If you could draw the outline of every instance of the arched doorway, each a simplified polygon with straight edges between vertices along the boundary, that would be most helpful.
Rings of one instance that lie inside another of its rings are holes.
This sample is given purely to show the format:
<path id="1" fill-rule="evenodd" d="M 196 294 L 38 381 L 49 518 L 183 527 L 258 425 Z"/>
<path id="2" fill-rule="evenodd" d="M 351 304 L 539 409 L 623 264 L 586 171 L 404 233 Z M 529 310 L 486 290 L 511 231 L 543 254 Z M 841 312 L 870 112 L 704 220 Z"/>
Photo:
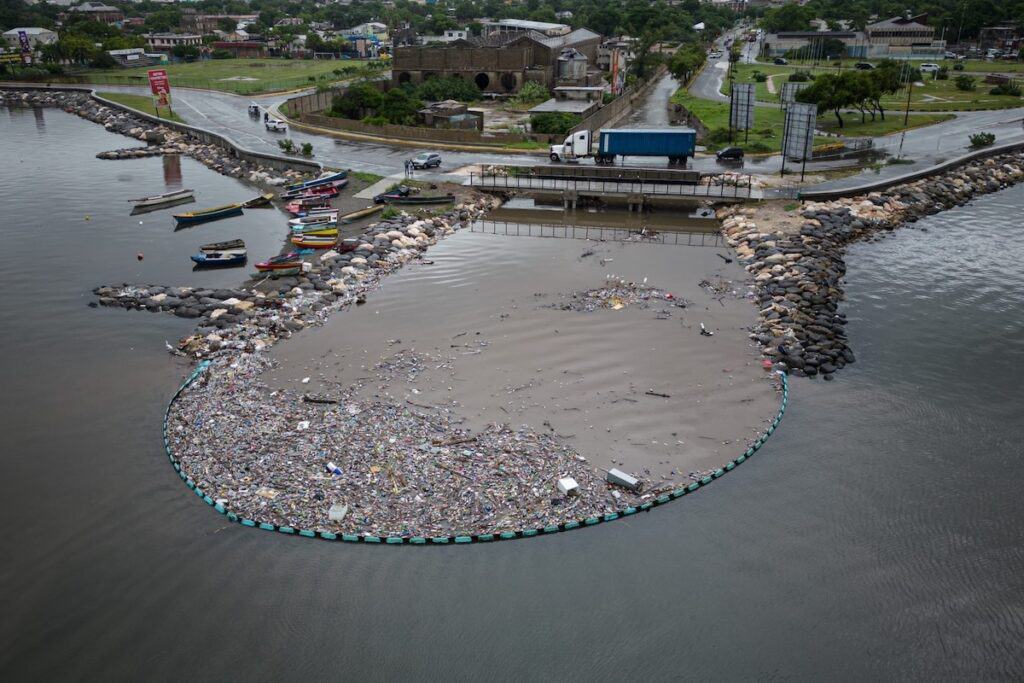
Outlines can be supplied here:
<path id="1" fill-rule="evenodd" d="M 516 89 L 518 79 L 514 73 L 503 73 L 500 78 L 500 82 L 503 88 L 507 92 L 511 92 Z"/>
<path id="2" fill-rule="evenodd" d="M 480 90 L 485 90 L 490 84 L 490 77 L 485 73 L 481 72 L 475 76 L 474 81 Z"/>
<path id="3" fill-rule="evenodd" d="M 398 76 L 398 83 L 403 84 L 410 83 L 412 79 L 411 73 L 407 72 L 401 72 Z"/>

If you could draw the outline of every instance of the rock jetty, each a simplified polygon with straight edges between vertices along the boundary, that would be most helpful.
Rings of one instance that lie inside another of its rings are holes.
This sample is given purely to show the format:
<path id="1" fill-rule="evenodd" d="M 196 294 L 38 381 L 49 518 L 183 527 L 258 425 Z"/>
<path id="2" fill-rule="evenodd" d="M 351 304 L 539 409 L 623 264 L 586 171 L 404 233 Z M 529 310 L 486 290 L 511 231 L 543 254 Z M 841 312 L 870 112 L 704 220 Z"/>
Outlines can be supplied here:
<path id="1" fill-rule="evenodd" d="M 190 156 L 218 173 L 266 186 L 278 186 L 302 180 L 307 175 L 298 169 L 280 172 L 266 166 L 241 159 L 236 156 L 234 149 L 204 142 L 196 138 L 192 134 L 149 122 L 121 109 L 106 105 L 94 99 L 87 92 L 63 90 L 0 90 L 0 106 L 30 107 L 54 107 L 101 125 L 107 130 L 146 142 L 150 146 L 122 149 L 99 153 L 97 157 L 103 159 L 128 159 L 167 154 L 180 154 Z"/>
<path id="2" fill-rule="evenodd" d="M 922 217 L 968 203 L 975 196 L 994 192 L 1020 182 L 1024 176 L 1024 159 L 1015 154 L 1006 154 L 972 162 L 928 178 L 864 195 L 823 202 L 804 202 L 799 208 L 800 225 L 795 229 L 773 229 L 760 226 L 758 208 L 730 207 L 719 212 L 724 236 L 754 280 L 755 300 L 760 309 L 759 321 L 751 335 L 762 346 L 764 355 L 777 368 L 798 376 L 833 378 L 834 373 L 856 359 L 845 335 L 846 316 L 838 309 L 844 295 L 841 281 L 846 271 L 844 256 L 847 245 L 859 240 L 872 240 Z"/>

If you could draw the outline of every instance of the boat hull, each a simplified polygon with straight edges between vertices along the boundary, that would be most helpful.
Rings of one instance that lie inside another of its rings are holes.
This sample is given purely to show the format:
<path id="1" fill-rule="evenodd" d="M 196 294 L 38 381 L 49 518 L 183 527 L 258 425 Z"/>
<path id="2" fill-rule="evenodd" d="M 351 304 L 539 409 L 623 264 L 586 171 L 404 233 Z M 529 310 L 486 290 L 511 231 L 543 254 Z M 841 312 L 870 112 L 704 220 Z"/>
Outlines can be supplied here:
<path id="1" fill-rule="evenodd" d="M 213 221 L 244 214 L 241 205 L 235 205 L 230 207 L 226 207 L 204 211 L 173 215 L 178 226 L 187 225 L 191 225 Z"/>

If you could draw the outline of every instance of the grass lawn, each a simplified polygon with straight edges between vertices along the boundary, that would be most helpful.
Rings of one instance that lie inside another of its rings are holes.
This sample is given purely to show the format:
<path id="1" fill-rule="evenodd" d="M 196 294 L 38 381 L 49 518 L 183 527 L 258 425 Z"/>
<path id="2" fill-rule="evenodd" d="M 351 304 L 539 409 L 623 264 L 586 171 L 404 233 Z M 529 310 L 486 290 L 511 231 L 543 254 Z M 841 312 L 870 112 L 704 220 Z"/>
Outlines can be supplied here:
<path id="1" fill-rule="evenodd" d="M 1007 108 L 1023 106 L 1024 98 L 988 94 L 993 85 L 983 83 L 981 77 L 976 75 L 977 89 L 973 91 L 961 91 L 956 88 L 954 78 L 959 72 L 950 72 L 949 80 L 934 80 L 928 75 L 924 76 L 923 85 L 914 85 L 909 108 L 913 111 L 924 111 L 935 112 Z M 767 102 L 778 102 L 782 86 L 789 74 L 799 69 L 809 70 L 813 73 L 836 72 L 833 68 L 810 68 L 797 65 L 758 65 L 743 64 L 734 66 L 735 82 L 740 83 L 756 83 L 757 100 Z M 881 104 L 887 109 L 904 109 L 906 105 L 906 90 L 884 99 Z M 757 83 L 753 80 L 756 70 L 774 77 L 773 82 L 777 92 L 773 94 L 768 92 L 766 83 Z M 728 94 L 729 84 L 724 81 L 721 90 L 723 94 Z"/>
<path id="2" fill-rule="evenodd" d="M 744 142 L 744 133 L 734 132 L 734 144 L 752 152 L 780 151 L 785 112 L 775 107 L 758 107 L 755 111 L 755 123 L 748 140 Z M 819 115 L 817 128 L 822 131 L 854 137 L 859 136 L 880 136 L 904 130 L 902 117 L 894 112 L 884 120 L 871 121 L 869 117 L 865 123 L 861 123 L 859 114 L 844 116 L 845 127 L 840 129 L 834 115 L 828 112 Z M 711 131 L 728 131 L 728 103 L 715 102 L 693 97 L 684 90 L 679 90 L 672 96 L 672 101 L 683 105 Z M 917 115 L 910 118 L 908 129 L 936 123 L 953 118 L 947 114 Z M 713 151 L 730 145 L 725 135 L 714 136 L 715 141 L 704 140 L 708 150 Z M 815 144 L 827 144 L 833 141 L 830 137 L 816 137 Z"/>
<path id="3" fill-rule="evenodd" d="M 179 63 L 156 67 L 144 67 L 125 69 L 89 69 L 81 74 L 88 82 L 115 84 L 148 84 L 147 71 L 153 68 L 163 68 L 167 70 L 171 86 L 189 87 L 220 90 L 241 94 L 251 94 L 287 90 L 311 86 L 316 82 L 330 82 L 356 76 L 356 72 L 343 72 L 347 68 L 362 68 L 368 63 L 361 60 L 295 60 L 279 58 L 262 59 L 243 59 L 205 60 L 189 63 Z"/>
<path id="4" fill-rule="evenodd" d="M 138 110 L 151 115 L 156 115 L 177 122 L 182 122 L 182 119 L 172 112 L 169 113 L 166 108 L 161 108 L 158 113 L 153 104 L 153 98 L 149 96 L 145 96 L 121 93 L 101 92 L 97 92 L 98 95 L 107 99 Z"/>

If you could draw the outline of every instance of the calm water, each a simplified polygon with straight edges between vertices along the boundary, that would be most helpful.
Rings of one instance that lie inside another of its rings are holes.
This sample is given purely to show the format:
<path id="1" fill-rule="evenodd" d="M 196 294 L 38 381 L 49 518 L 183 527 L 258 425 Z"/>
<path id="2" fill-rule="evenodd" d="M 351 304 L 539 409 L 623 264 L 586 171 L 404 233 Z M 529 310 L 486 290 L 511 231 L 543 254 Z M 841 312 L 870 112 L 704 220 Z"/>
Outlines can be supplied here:
<path id="1" fill-rule="evenodd" d="M 100 162 L 95 152 L 126 145 L 126 140 L 56 111 L 0 113 L 5 163 L 0 165 L 5 248 L 0 251 L 0 333 L 5 391 L 1 396 L 4 533 L 0 537 L 0 675 L 4 680 L 217 678 L 229 680 L 443 678 L 451 680 L 562 678 L 620 680 L 661 676 L 726 679 L 1019 679 L 1024 673 L 1024 508 L 1021 504 L 1024 378 L 1024 243 L 1017 238 L 1024 188 L 1014 189 L 921 223 L 929 233 L 907 230 L 879 244 L 857 246 L 849 258 L 849 332 L 859 360 L 830 384 L 796 380 L 783 426 L 754 460 L 704 492 L 652 513 L 594 529 L 492 546 L 401 548 L 332 545 L 231 527 L 185 490 L 163 457 L 159 429 L 162 407 L 186 367 L 162 348 L 191 327 L 174 317 L 86 308 L 89 287 L 113 280 L 194 281 L 185 257 L 197 243 L 243 232 L 255 252 L 277 249 L 281 220 L 270 211 L 173 234 L 166 213 L 128 219 L 123 198 L 159 191 L 175 178 L 159 160 Z M 201 189 L 199 204 L 212 205 L 253 193 L 183 158 L 180 182 Z M 211 284 L 235 281 L 232 272 L 202 275 Z"/>

